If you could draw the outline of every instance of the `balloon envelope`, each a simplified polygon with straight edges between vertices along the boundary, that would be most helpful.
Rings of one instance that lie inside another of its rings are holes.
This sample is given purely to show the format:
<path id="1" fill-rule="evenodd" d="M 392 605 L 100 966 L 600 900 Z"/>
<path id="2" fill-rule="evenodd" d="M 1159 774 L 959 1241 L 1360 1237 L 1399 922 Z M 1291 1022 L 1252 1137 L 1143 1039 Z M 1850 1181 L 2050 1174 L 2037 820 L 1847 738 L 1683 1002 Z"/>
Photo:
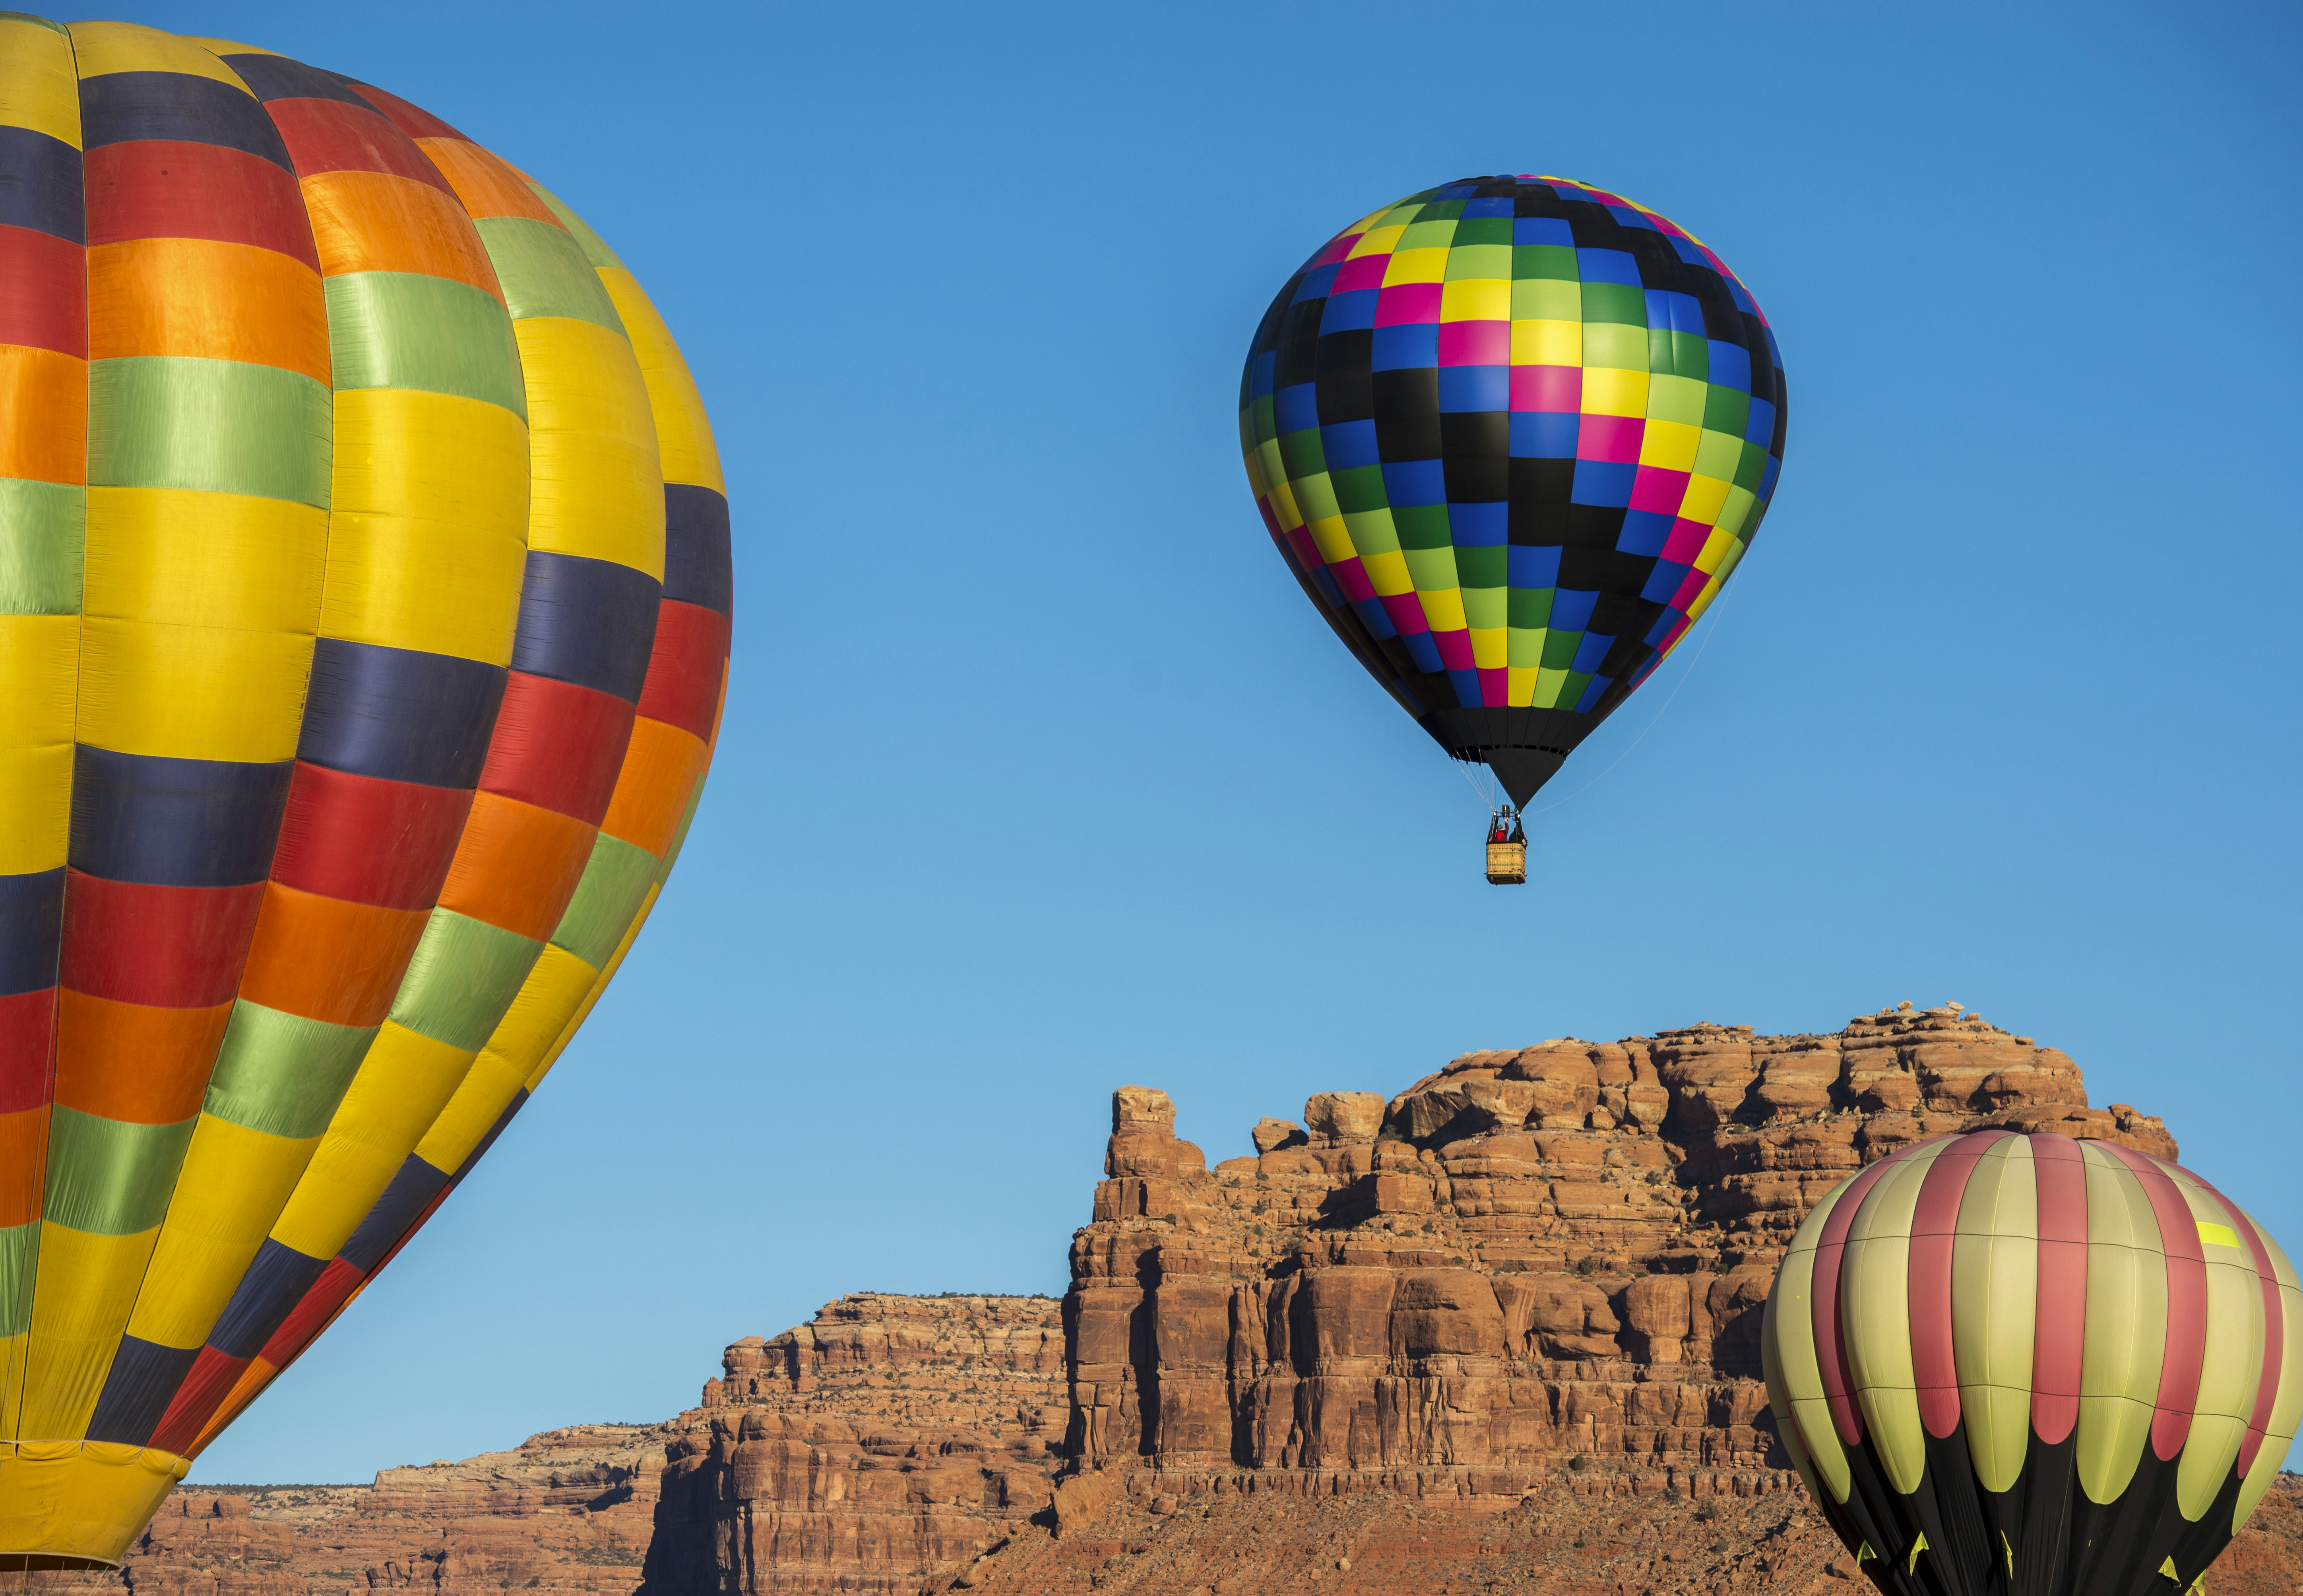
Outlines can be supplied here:
<path id="1" fill-rule="evenodd" d="M 1709 605 L 1756 533 L 1780 472 L 1786 418 L 1781 357 L 1759 306 L 1717 255 L 1668 220 L 1619 196 L 1561 178 L 1490 175 L 1423 191 L 1361 219 L 1315 252 L 1278 292 L 1255 333 L 1243 377 L 1239 421 L 1248 475 L 1269 532 L 1312 602 L 1363 665 L 1452 756 L 1487 762 L 1522 806 L 1590 731 L 1641 684 Z"/>
<path id="2" fill-rule="evenodd" d="M 2190 1589 L 2253 1510 L 2284 1460 L 2303 1406 L 2303 1291 L 2280 1247 L 2248 1216 L 2189 1171 L 2112 1143 L 1990 1130 L 1911 1147 L 1843 1182 L 1810 1213 L 1779 1268 L 1766 1309 L 1761 1348 L 1773 1415 L 1813 1499 L 1871 1578 L 1899 1596 L 2128 1596 Z"/>
<path id="3" fill-rule="evenodd" d="M 249 46 L 115 23 L 61 24 L 0 17 L 0 1563 L 26 1567 L 114 1562 L 190 1457 L 333 1317 L 451 1190 L 541 1079 L 615 969 L 671 869 L 704 778 L 721 700 L 731 610 L 727 501 L 708 423 L 665 326 L 618 257 L 553 196 L 449 125 L 373 87 Z"/>

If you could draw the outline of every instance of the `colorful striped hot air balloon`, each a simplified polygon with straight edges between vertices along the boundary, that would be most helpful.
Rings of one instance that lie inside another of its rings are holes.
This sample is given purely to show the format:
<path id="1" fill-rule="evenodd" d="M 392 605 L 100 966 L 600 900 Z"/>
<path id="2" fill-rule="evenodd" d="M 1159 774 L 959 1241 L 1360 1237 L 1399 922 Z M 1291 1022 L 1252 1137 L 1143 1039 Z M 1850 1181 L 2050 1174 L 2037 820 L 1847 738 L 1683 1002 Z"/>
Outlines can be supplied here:
<path id="1" fill-rule="evenodd" d="M 613 253 L 553 196 L 446 123 L 372 86 L 245 46 L 115 23 L 60 24 L 0 16 L 0 1567 L 114 1563 L 192 1457 L 316 1335 L 444 1197 L 536 1086 L 621 960 L 675 858 L 705 774 L 723 690 L 731 609 L 728 509 L 713 442 L 694 385 L 660 317 Z"/>
<path id="2" fill-rule="evenodd" d="M 2190 1590 L 2257 1506 L 2285 1457 L 2303 1408 L 2303 1298 L 2293 1267 L 2269 1236 L 2206 1182 L 2182 1168 L 2111 1143 L 1987 1130 L 1910 1147 L 1840 1185 L 1810 1213 L 1780 1266 L 1766 1309 L 1761 1348 L 1775 1422 L 1816 1503 L 1876 1583 L 1898 1596 L 2133 1596 Z"/>

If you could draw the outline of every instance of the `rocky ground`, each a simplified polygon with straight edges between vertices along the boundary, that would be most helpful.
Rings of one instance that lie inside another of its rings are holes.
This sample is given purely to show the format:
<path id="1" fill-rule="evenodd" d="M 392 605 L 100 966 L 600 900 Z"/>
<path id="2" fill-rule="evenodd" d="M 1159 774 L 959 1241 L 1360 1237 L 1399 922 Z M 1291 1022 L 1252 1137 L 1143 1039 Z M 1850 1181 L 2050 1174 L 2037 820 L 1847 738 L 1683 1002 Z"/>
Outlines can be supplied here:
<path id="1" fill-rule="evenodd" d="M 2164 1125 L 2124 1105 L 2094 1110 L 2071 1059 L 1959 1010 L 1898 1005 L 1825 1034 L 1771 1037 L 1714 1024 L 1601 1045 L 1572 1040 L 1464 1055 L 1396 1096 L 1338 1090 L 1253 1128 L 1255 1154 L 1216 1164 L 1174 1135 L 1174 1105 L 1156 1088 L 1121 1088 L 1090 1222 L 1075 1235 L 1067 1298 L 848 1296 L 783 1335 L 734 1343 L 697 1407 L 658 1427 L 580 1426 L 461 1464 L 388 1471 L 372 1486 L 178 1492 L 118 1576 L 35 1576 L 35 1583 L 269 1596 L 392 1586 L 683 1596 L 1093 1592 L 1140 1596 L 1297 1592 L 1436 1596 L 1496 1591 L 1566 1596 L 1836 1595 L 1863 1583 L 1807 1502 L 1775 1435 L 1757 1365 L 1757 1322 L 1779 1251 L 1810 1206 L 1845 1175 L 1917 1138 L 1987 1125 L 2102 1138 L 2174 1157 Z M 2286 1475 L 2210 1576 L 2215 1596 L 2303 1591 L 2303 1481 Z"/>

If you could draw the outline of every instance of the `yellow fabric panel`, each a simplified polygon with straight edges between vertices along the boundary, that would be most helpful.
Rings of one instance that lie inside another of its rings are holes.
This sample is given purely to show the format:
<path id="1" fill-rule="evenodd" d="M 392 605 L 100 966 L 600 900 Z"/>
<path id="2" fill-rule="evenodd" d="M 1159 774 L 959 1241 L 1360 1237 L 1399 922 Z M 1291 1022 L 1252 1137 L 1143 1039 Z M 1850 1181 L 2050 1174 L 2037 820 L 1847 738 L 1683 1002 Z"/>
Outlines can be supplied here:
<path id="1" fill-rule="evenodd" d="M 118 1237 L 97 1235 L 44 1221 L 22 1397 L 12 1433 L 22 1438 L 74 1440 L 83 1435 L 132 1306 L 159 1229 Z"/>
<path id="2" fill-rule="evenodd" d="M 158 488 L 91 487 L 88 491 L 83 613 L 190 626 L 309 634 L 318 623 L 329 530 L 327 510 L 291 501 L 230 493 Z"/>
<path id="3" fill-rule="evenodd" d="M 160 1450 L 113 1443 L 37 1440 L 0 1443 L 0 1546 L 12 1552 L 82 1558 L 116 1565 L 189 1467 L 188 1460 Z"/>
<path id="4" fill-rule="evenodd" d="M 192 40 L 143 25 L 113 21 L 71 23 L 70 33 L 81 80 L 120 71 L 173 71 L 210 78 L 248 92 L 245 82 L 216 56 Z"/>
<path id="5" fill-rule="evenodd" d="M 481 1054 L 494 1057 L 519 1071 L 523 1087 L 529 1072 L 543 1062 L 555 1040 L 591 989 L 601 972 L 557 944 L 546 945 Z"/>
<path id="6" fill-rule="evenodd" d="M 2263 1242 L 2280 1289 L 2282 1312 L 2283 1349 L 2279 1382 L 2265 1437 L 2239 1492 L 2231 1527 L 2233 1533 L 2246 1522 L 2285 1464 L 2299 1423 L 2303 1423 L 2303 1287 L 2290 1260 L 2270 1234 L 2241 1209 L 2240 1215 Z"/>
<path id="7" fill-rule="evenodd" d="M 22 1378 L 27 1360 L 30 1338 L 28 1332 L 21 1332 L 0 1340 L 0 1436 L 11 1436 L 16 1432 L 17 1407 L 22 1386 Z M 0 1505 L 0 1516 L 6 1512 L 4 1505 Z M 0 1502 L 4 1502 L 5 1493 L 0 1493 Z"/>
<path id="8" fill-rule="evenodd" d="M 2015 1136 L 1995 1143 L 1977 1163 L 1962 1194 L 1953 1247 L 1952 1295 L 1953 1349 L 1970 1460 L 1986 1490 L 1996 1492 L 2011 1489 L 2024 1465 L 2028 1449 L 2036 1331 L 2037 1232 L 2036 1172 L 2029 1138 Z"/>
<path id="9" fill-rule="evenodd" d="M 654 422 L 637 359 L 628 339 L 594 323 L 568 317 L 533 317 L 514 322 L 527 389 L 531 429 L 528 544 L 531 549 L 614 561 L 661 579 L 663 572 L 664 499 Z"/>
<path id="10" fill-rule="evenodd" d="M 201 1345 L 309 1162 L 319 1138 L 289 1138 L 252 1130 L 204 1113 L 200 1115 L 147 1274 L 128 1325 L 130 1335 L 180 1349 Z"/>
<path id="11" fill-rule="evenodd" d="M 1871 1442 L 1896 1491 L 1906 1495 L 1917 1490 L 1925 1468 L 1925 1438 L 1919 1406 L 1910 1332 L 1909 1298 L 1910 1236 L 1915 1206 L 1924 1179 L 1945 1141 L 1903 1156 L 1871 1187 L 1850 1227 L 1841 1268 L 1841 1318 L 1849 1375 Z"/>
<path id="12" fill-rule="evenodd" d="M 1782 1434 L 1800 1436 L 1810 1465 L 1835 1502 L 1845 1502 L 1852 1488 L 1852 1472 L 1829 1413 L 1815 1346 L 1812 1295 L 1816 1252 L 1828 1218 L 1846 1193 L 1843 1184 L 1826 1196 L 1804 1221 L 1790 1244 L 1765 1308 L 1762 1325 L 1763 1365 L 1772 1348 L 1774 1372 L 1768 1375 L 1768 1390 Z"/>
<path id="13" fill-rule="evenodd" d="M 661 883 L 651 886 L 620 942 L 558 1035 L 525 1082 L 525 1089 L 532 1094 L 544 1079 L 612 980 L 660 897 Z"/>
<path id="14" fill-rule="evenodd" d="M 308 634 L 261 633 L 93 617 L 85 621 L 81 653 L 80 741 L 114 752 L 168 757 L 261 762 L 292 759 L 297 744 L 314 639 Z"/>
<path id="15" fill-rule="evenodd" d="M 484 1047 L 446 1108 L 414 1150 L 417 1155 L 441 1171 L 453 1174 L 524 1086 L 526 1069 Z"/>
<path id="16" fill-rule="evenodd" d="M 449 395 L 391 389 L 336 393 L 331 526 L 319 630 L 329 637 L 466 658 L 500 666 L 509 664 L 524 567 L 528 514 L 528 434 L 520 419 L 498 405 Z"/>
<path id="17" fill-rule="evenodd" d="M 2166 1273 L 2155 1214 L 2140 1183 L 2125 1165 L 2091 1143 L 2081 1143 L 2087 1185 L 2088 1238 L 2087 1302 L 2075 1463 L 2081 1489 L 2096 1503 L 2109 1503 L 2124 1492 L 2147 1442 L 2164 1357 L 2167 1314 Z"/>
<path id="18" fill-rule="evenodd" d="M 597 272 L 631 340 L 649 399 L 659 441 L 664 482 L 707 486 L 725 494 L 725 483 L 714 438 L 697 387 L 663 320 L 630 273 L 623 267 L 602 267 Z"/>
<path id="19" fill-rule="evenodd" d="M 80 623 L 77 615 L 0 617 L 0 679 L 9 685 L 0 696 L 0 876 L 52 869 L 66 863 Z"/>
<path id="20" fill-rule="evenodd" d="M 387 1021 L 377 1033 L 300 1180 L 272 1228 L 273 1239 L 310 1257 L 330 1258 L 339 1252 L 464 1079 L 476 1056 Z"/>
<path id="21" fill-rule="evenodd" d="M 0 125 L 21 126 L 55 138 L 77 149 L 82 146 L 78 86 L 72 44 L 66 37 L 32 21 L 0 18 Z"/>
<path id="22" fill-rule="evenodd" d="M 278 52 L 237 41 L 204 36 L 185 35 L 181 37 L 219 56 L 233 55 L 278 55 Z"/>

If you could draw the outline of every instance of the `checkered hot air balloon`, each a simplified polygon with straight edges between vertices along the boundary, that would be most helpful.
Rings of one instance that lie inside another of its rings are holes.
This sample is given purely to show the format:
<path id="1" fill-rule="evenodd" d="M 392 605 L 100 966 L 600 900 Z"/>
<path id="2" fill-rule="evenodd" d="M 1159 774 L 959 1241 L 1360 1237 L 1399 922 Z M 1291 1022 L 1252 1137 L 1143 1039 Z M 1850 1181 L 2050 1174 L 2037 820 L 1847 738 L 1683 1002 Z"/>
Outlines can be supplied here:
<path id="1" fill-rule="evenodd" d="M 662 320 L 614 254 L 553 196 L 447 124 L 372 86 L 249 46 L 117 23 L 61 25 L 6 13 L 0 29 L 0 1567 L 112 1564 L 198 1451 L 314 1338 L 438 1205 L 537 1085 L 617 967 L 673 862 L 704 779 L 721 699 L 731 612 L 728 507 L 697 391 Z"/>
<path id="2" fill-rule="evenodd" d="M 1649 675 L 1713 601 L 1755 535 L 1778 478 L 1786 423 L 1783 365 L 1766 318 L 1739 280 L 1711 250 L 1666 218 L 1619 196 L 1563 178 L 1489 175 L 1424 190 L 1359 220 L 1319 248 L 1279 291 L 1256 332 L 1242 381 L 1239 421 L 1247 473 L 1268 530 L 1310 599 L 1360 661 L 1453 757 L 1485 763 L 1522 808 L 1584 737 Z"/>
<path id="3" fill-rule="evenodd" d="M 2189 1171 L 2111 1143 L 1993 1130 L 1918 1144 L 1862 1171 L 1822 1199 L 1798 1231 L 1771 1287 L 1761 1338 L 1765 1373 L 1777 1431 L 1819 1508 L 1874 1582 L 1894 1596 L 2167 1596 L 2190 1590 L 2257 1505 L 2285 1457 L 2303 1408 L 2303 1294 L 2286 1256 L 2244 1212 Z"/>

